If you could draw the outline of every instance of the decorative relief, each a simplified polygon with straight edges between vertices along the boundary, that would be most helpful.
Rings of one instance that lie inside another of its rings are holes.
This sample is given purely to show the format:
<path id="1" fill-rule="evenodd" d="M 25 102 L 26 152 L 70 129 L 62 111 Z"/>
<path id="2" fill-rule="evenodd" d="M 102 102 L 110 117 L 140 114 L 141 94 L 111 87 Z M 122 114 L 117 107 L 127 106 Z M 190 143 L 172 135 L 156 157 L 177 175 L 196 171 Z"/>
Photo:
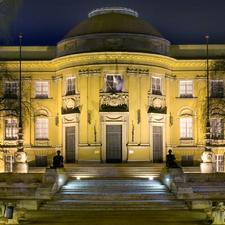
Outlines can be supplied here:
<path id="1" fill-rule="evenodd" d="M 78 123 L 79 121 L 79 115 L 78 114 L 75 114 L 71 115 L 64 115 L 63 118 L 63 122 L 64 124 L 69 123 L 69 124 L 74 123 Z"/>
<path id="2" fill-rule="evenodd" d="M 50 146 L 49 141 L 50 140 L 35 140 L 35 141 L 34 145 L 37 146 Z"/>
<path id="3" fill-rule="evenodd" d="M 128 117 L 129 113 L 127 112 L 101 112 L 101 122 L 126 122 L 128 121 Z"/>
<path id="4" fill-rule="evenodd" d="M 166 109 L 167 111 L 166 104 L 165 96 L 159 95 L 153 95 L 149 93 L 149 106 L 148 113 L 157 113 L 166 114 Z"/>
<path id="5" fill-rule="evenodd" d="M 62 114 L 77 113 L 81 112 L 80 111 L 79 109 L 80 103 L 80 95 L 68 95 L 70 96 L 65 96 L 63 97 L 62 110 Z"/>
<path id="6" fill-rule="evenodd" d="M 145 68 L 141 69 L 143 68 L 131 67 L 127 67 L 127 73 L 131 75 L 149 75 L 149 69 L 143 69 Z"/>
<path id="7" fill-rule="evenodd" d="M 97 68 L 96 69 L 84 68 L 85 69 L 80 69 L 79 71 L 79 75 L 83 75 L 96 74 L 100 74 L 101 73 L 101 69 Z"/>
<path id="8" fill-rule="evenodd" d="M 16 140 L 4 140 L 4 145 L 9 146 L 17 146 L 17 142 L 19 141 Z"/>
<path id="9" fill-rule="evenodd" d="M 128 111 L 128 106 L 129 102 L 128 93 L 126 92 L 122 92 L 120 93 L 100 93 L 100 111 L 121 111 Z"/>

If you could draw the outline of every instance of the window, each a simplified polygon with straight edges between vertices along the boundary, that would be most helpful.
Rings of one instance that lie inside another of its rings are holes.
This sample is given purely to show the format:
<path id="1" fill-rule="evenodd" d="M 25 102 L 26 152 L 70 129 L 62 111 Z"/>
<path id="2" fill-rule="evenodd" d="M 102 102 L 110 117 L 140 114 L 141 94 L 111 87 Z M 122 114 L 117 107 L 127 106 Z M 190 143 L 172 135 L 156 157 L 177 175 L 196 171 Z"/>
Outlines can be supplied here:
<path id="1" fill-rule="evenodd" d="M 6 81 L 5 84 L 4 97 L 7 98 L 17 98 L 18 96 L 18 82 L 16 81 Z"/>
<path id="2" fill-rule="evenodd" d="M 34 96 L 37 98 L 48 98 L 48 81 L 36 81 L 35 86 L 36 95 Z"/>
<path id="3" fill-rule="evenodd" d="M 9 140 L 13 140 L 17 139 L 18 135 L 17 119 L 6 119 L 5 122 L 5 139 Z"/>
<path id="4" fill-rule="evenodd" d="M 218 155 L 220 154 L 216 155 L 215 154 L 216 166 L 216 172 L 224 172 L 224 155 Z"/>
<path id="5" fill-rule="evenodd" d="M 180 83 L 180 97 L 183 98 L 188 98 L 193 97 L 193 82 L 190 80 L 181 80 Z"/>
<path id="6" fill-rule="evenodd" d="M 159 95 L 163 94 L 161 92 L 161 78 L 157 77 L 152 77 L 152 94 Z"/>
<path id="7" fill-rule="evenodd" d="M 66 85 L 66 95 L 74 95 L 75 93 L 75 78 L 73 77 L 69 78 L 67 78 Z"/>
<path id="8" fill-rule="evenodd" d="M 181 165 L 184 166 L 193 166 L 194 162 L 193 157 L 193 155 L 182 155 L 181 158 Z"/>
<path id="9" fill-rule="evenodd" d="M 224 96 L 224 84 L 223 80 L 211 80 L 211 90 L 210 88 L 211 93 L 210 97 L 217 98 L 223 98 Z"/>
<path id="10" fill-rule="evenodd" d="M 122 92 L 123 88 L 123 80 L 121 75 L 107 75 L 106 78 L 106 92 Z"/>
<path id="11" fill-rule="evenodd" d="M 180 118 L 180 138 L 183 139 L 192 139 L 193 137 L 193 124 L 192 124 L 193 122 L 191 117 L 188 117 L 184 118 Z"/>
<path id="12" fill-rule="evenodd" d="M 35 138 L 38 139 L 44 139 L 42 140 L 48 139 L 48 118 L 37 118 L 35 122 Z"/>
<path id="13" fill-rule="evenodd" d="M 210 119 L 211 133 L 211 138 L 214 139 L 224 139 L 224 123 L 222 119 L 214 118 L 216 119 Z"/>

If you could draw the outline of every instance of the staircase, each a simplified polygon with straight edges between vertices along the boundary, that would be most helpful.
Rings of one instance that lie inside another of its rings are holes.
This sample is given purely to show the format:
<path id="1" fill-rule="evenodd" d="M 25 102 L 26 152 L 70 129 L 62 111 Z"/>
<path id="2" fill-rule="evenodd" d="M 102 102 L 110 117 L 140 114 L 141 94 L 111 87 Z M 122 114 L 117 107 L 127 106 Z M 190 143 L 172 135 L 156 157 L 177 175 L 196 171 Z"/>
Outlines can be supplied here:
<path id="1" fill-rule="evenodd" d="M 161 184 L 158 178 L 163 165 L 162 164 L 146 165 L 113 164 L 89 166 L 91 165 L 66 165 L 66 172 L 69 177 L 69 180 L 54 197 L 52 201 L 48 201 L 39 208 L 42 210 L 118 210 L 151 210 L 188 209 L 183 201 L 177 200 L 175 196 L 167 190 L 165 186 Z"/>

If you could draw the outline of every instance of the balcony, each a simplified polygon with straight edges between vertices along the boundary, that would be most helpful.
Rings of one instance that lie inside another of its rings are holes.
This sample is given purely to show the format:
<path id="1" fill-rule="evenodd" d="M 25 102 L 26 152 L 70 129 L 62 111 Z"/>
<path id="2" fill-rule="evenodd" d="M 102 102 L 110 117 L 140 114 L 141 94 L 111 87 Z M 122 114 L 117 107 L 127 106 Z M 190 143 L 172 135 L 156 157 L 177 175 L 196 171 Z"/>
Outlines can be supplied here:
<path id="1" fill-rule="evenodd" d="M 72 95 L 64 96 L 62 98 L 62 114 L 79 113 L 80 113 L 80 95 L 78 94 L 74 94 L 76 95 Z"/>
<path id="2" fill-rule="evenodd" d="M 100 102 L 99 111 L 102 112 L 128 112 L 129 110 L 129 101 L 128 92 L 109 93 L 105 92 L 100 92 Z"/>

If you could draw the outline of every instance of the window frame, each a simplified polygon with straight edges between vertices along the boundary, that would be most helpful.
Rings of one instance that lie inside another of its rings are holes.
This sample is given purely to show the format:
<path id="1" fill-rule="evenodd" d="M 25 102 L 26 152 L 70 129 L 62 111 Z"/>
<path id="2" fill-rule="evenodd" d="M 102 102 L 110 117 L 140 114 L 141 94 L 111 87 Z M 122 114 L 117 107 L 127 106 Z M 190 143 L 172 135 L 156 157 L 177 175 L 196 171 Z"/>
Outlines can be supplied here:
<path id="1" fill-rule="evenodd" d="M 158 76 L 152 76 L 151 79 L 151 93 L 154 95 L 162 95 L 162 78 Z M 154 84 L 156 88 L 157 86 L 158 85 L 153 83 L 156 83 L 152 81 L 154 80 L 159 80 L 159 87 L 160 87 L 158 91 L 157 87 L 155 90 L 153 87 Z"/>
<path id="2" fill-rule="evenodd" d="M 49 140 L 49 121 L 48 117 L 36 117 L 35 120 L 35 140 Z M 41 126 L 37 127 L 38 123 L 37 125 L 37 121 L 40 121 L 38 120 L 43 120 L 47 121 L 47 126 L 45 127 L 44 128 L 42 123 Z M 42 129 L 44 129 L 42 128 L 47 129 L 47 133 L 45 130 L 45 134 L 47 135 L 41 135 L 42 131 L 43 133 Z"/>
<path id="3" fill-rule="evenodd" d="M 66 79 L 65 90 L 65 95 L 67 96 L 71 95 L 75 95 L 76 93 L 76 78 L 72 76 L 71 77 L 67 77 Z M 74 86 L 74 90 L 70 90 L 69 92 L 68 87 L 69 87 L 68 80 L 74 80 L 74 84 L 73 82 Z"/>
<path id="4" fill-rule="evenodd" d="M 223 140 L 224 138 L 224 120 L 221 118 L 210 118 L 210 129 L 211 127 L 210 133 L 211 139 L 216 140 Z M 213 125 L 215 125 L 215 122 L 213 121 L 216 121 L 216 125 L 214 128 Z M 219 124 L 220 126 L 217 125 Z"/>
<path id="5" fill-rule="evenodd" d="M 106 74 L 105 77 L 105 92 L 110 93 L 120 93 L 124 91 L 124 80 L 123 75 L 119 74 Z M 108 83 L 108 77 L 110 76 L 115 77 L 119 77 L 121 78 L 120 82 L 121 81 L 122 86 L 120 90 L 116 90 L 116 87 L 114 87 L 115 82 L 113 80 L 113 87 L 110 91 L 108 88 L 109 88 Z"/>
<path id="6" fill-rule="evenodd" d="M 4 83 L 4 96 L 3 94 L 4 98 L 14 99 L 17 99 L 19 96 L 19 85 L 18 80 L 14 81 L 16 80 L 5 80 Z M 12 83 L 16 84 L 16 93 L 10 93 L 10 91 L 9 92 L 9 94 L 7 90 L 8 90 L 14 89 L 12 87 L 12 85 L 8 87 L 10 87 L 9 89 L 6 87 L 8 83 L 9 84 L 14 84 Z"/>
<path id="7" fill-rule="evenodd" d="M 186 117 L 180 117 L 179 121 L 180 125 L 179 123 L 180 127 L 179 129 L 180 133 L 180 140 L 193 140 L 193 117 L 189 117 L 190 116 Z M 188 120 L 192 121 L 191 122 L 191 124 L 190 122 L 191 126 L 188 126 Z M 186 122 L 182 124 L 182 119 L 183 121 L 186 120 Z M 184 134 L 186 135 L 183 135 Z"/>
<path id="8" fill-rule="evenodd" d="M 216 169 L 216 172 L 224 172 L 224 154 L 215 154 Z"/>
<path id="9" fill-rule="evenodd" d="M 193 80 L 180 80 L 179 83 L 179 97 L 182 98 L 193 98 Z M 192 84 L 190 85 L 191 87 L 191 93 L 187 93 L 189 92 L 188 87 L 188 83 Z M 184 93 L 182 93 L 182 84 L 181 86 L 182 82 L 184 85 Z"/>
<path id="10" fill-rule="evenodd" d="M 18 119 L 16 118 L 6 118 L 5 120 L 4 127 L 5 125 L 4 129 L 5 127 L 4 132 L 5 132 L 4 139 L 7 140 L 17 140 L 18 138 Z M 16 126 L 9 126 L 8 128 L 7 124 L 9 124 L 6 122 L 10 120 L 11 121 L 17 121 L 13 124 L 16 124 Z M 9 136 L 7 135 L 10 134 Z"/>
<path id="11" fill-rule="evenodd" d="M 218 79 L 216 80 L 210 80 L 210 97 L 213 98 L 224 98 L 224 80 L 220 80 Z M 218 84 L 221 83 L 222 83 L 222 88 L 223 89 L 219 90 L 219 86 Z M 213 87 L 213 83 L 217 83 L 217 86 L 214 88 Z M 220 92 L 221 90 L 221 94 Z"/>
<path id="12" fill-rule="evenodd" d="M 49 97 L 49 81 L 43 80 L 38 80 L 40 81 L 35 81 L 35 98 L 40 99 L 48 99 Z M 37 84 L 39 83 L 41 84 L 46 83 L 47 85 L 47 94 L 42 93 L 44 90 L 42 90 L 46 87 L 43 87 L 43 85 L 38 86 L 42 89 L 38 91 L 41 93 L 39 94 L 37 92 L 37 87 L 38 89 Z"/>

